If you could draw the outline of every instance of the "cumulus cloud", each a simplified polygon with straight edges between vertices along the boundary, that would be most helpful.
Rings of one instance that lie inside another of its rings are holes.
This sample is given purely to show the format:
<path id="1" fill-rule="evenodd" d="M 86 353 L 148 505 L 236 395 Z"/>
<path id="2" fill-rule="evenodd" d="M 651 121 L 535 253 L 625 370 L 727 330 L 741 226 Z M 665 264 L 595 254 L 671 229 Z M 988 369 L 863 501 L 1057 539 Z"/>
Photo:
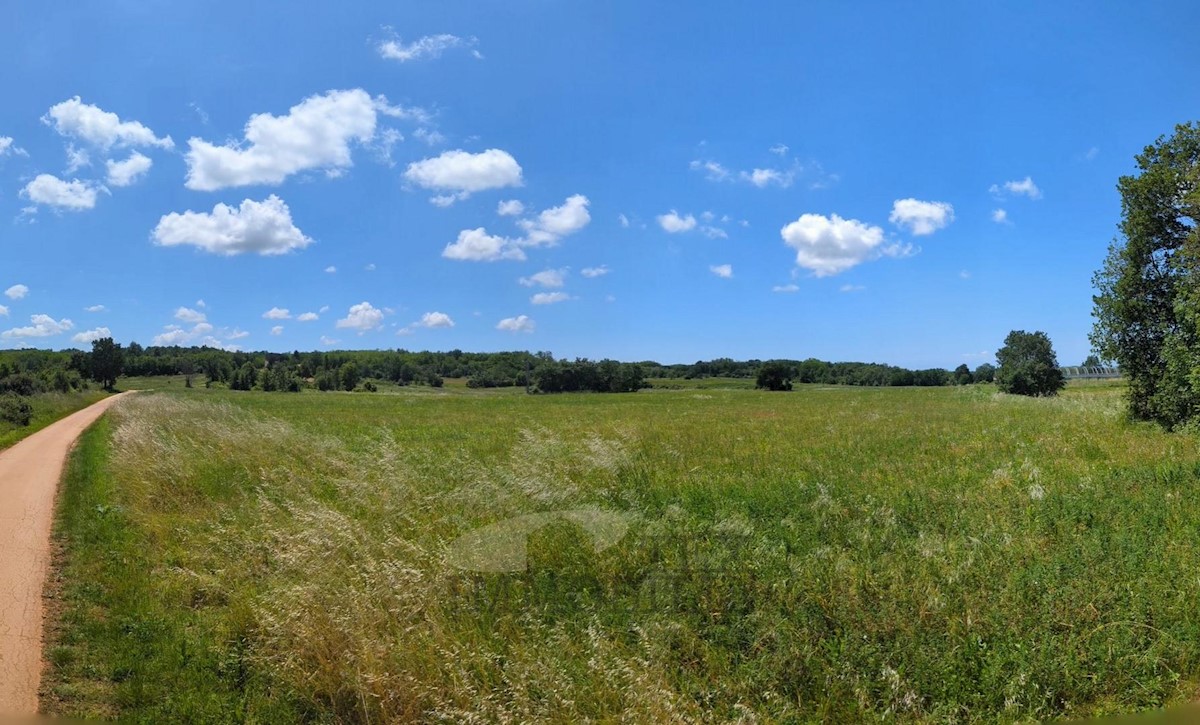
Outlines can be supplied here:
<path id="1" fill-rule="evenodd" d="M 74 325 L 71 320 L 65 318 L 57 321 L 45 314 L 35 314 L 30 317 L 32 325 L 14 328 L 0 333 L 0 338 L 9 339 L 19 339 L 48 337 L 61 334 L 72 329 Z"/>
<path id="2" fill-rule="evenodd" d="M 106 312 L 107 310 L 106 306 L 101 304 L 84 307 L 84 311 L 91 313 L 95 313 Z"/>
<path id="3" fill-rule="evenodd" d="M 454 327 L 455 323 L 449 315 L 438 311 L 428 312 L 423 314 L 421 320 L 415 324 L 421 327 L 433 329 Z"/>
<path id="4" fill-rule="evenodd" d="M 882 228 L 851 219 L 844 219 L 835 214 L 826 217 L 818 214 L 802 214 L 797 221 L 789 223 L 781 229 L 781 235 L 785 243 L 796 251 L 796 264 L 813 272 L 819 277 L 835 275 L 859 264 L 883 256 L 904 256 L 912 251 L 911 247 L 886 244 Z"/>
<path id="5" fill-rule="evenodd" d="M 696 227 L 697 221 L 693 215 L 680 216 L 674 209 L 666 214 L 657 216 L 656 218 L 661 228 L 668 233 L 677 233 L 689 231 Z"/>
<path id="6" fill-rule="evenodd" d="M 459 200 L 466 199 L 473 193 L 490 189 L 521 186 L 523 182 L 521 168 L 512 155 L 500 149 L 489 149 L 476 154 L 460 150 L 447 151 L 438 156 L 411 163 L 406 170 L 404 176 L 407 181 L 420 187 L 446 193 L 430 198 L 438 206 L 447 206 Z"/>
<path id="7" fill-rule="evenodd" d="M 218 333 L 213 325 L 203 320 L 203 316 L 184 308 L 180 308 L 175 316 L 182 321 L 191 322 L 200 319 L 189 330 L 175 323 L 165 326 L 162 332 L 152 339 L 151 344 L 157 346 L 183 346 L 192 345 L 234 351 L 241 349 L 236 345 L 230 344 L 225 340 L 234 340 L 246 337 L 250 334 L 236 330 L 230 332 L 223 330 Z M 179 315 L 180 311 L 192 312 L 189 314 Z"/>
<path id="8" fill-rule="evenodd" d="M 4 293 L 9 299 L 16 300 L 22 299 L 27 296 L 29 289 L 25 284 L 15 284 L 6 289 Z"/>
<path id="9" fill-rule="evenodd" d="M 330 346 L 338 344 L 340 340 L 326 336 L 322 335 L 319 339 L 320 343 L 325 346 Z"/>
<path id="10" fill-rule="evenodd" d="M 628 228 L 630 225 L 630 221 L 627 216 L 623 213 L 618 214 L 618 221 L 622 228 Z"/>
<path id="11" fill-rule="evenodd" d="M 114 161 L 110 159 L 106 161 L 107 175 L 107 183 L 113 186 L 122 187 L 132 185 L 149 171 L 152 166 L 152 160 L 144 155 L 136 151 L 123 161 Z"/>
<path id="12" fill-rule="evenodd" d="M 560 269 L 547 269 L 527 277 L 521 277 L 518 281 L 520 285 L 529 287 L 538 286 L 553 288 L 561 288 L 565 282 L 565 277 L 568 271 L 565 267 Z"/>
<path id="13" fill-rule="evenodd" d="M 0 316 L 5 316 L 6 318 L 9 314 L 9 310 L 6 306 L 2 305 L 0 305 Z"/>
<path id="14" fill-rule="evenodd" d="M 783 188 L 788 188 L 793 184 L 796 173 L 794 169 L 783 171 L 767 168 L 755 168 L 748 172 L 743 170 L 738 176 L 743 180 L 759 188 L 763 188 L 773 185 Z"/>
<path id="15" fill-rule="evenodd" d="M 991 216 L 992 221 L 999 224 L 1004 224 L 1009 223 L 1008 215 L 1006 210 L 1002 208 L 999 208 L 992 211 Z"/>
<path id="16" fill-rule="evenodd" d="M 73 144 L 69 144 L 66 150 L 67 164 L 65 171 L 66 174 L 71 174 L 80 169 L 91 165 L 91 161 L 89 153 L 84 149 L 76 148 Z"/>
<path id="17" fill-rule="evenodd" d="M 0 136 L 0 158 L 9 155 L 28 156 L 28 154 L 23 148 L 16 146 L 13 138 L 6 136 Z"/>
<path id="18" fill-rule="evenodd" d="M 71 339 L 75 342 L 89 344 L 100 339 L 111 337 L 111 333 L 108 327 L 99 327 L 94 329 L 81 332 L 74 335 Z"/>
<path id="19" fill-rule="evenodd" d="M 263 313 L 262 316 L 264 319 L 277 320 L 284 320 L 291 319 L 291 315 L 289 310 L 285 308 L 274 307 Z"/>
<path id="20" fill-rule="evenodd" d="M 336 267 L 331 265 L 325 268 L 323 272 L 331 274 L 338 272 Z"/>
<path id="21" fill-rule="evenodd" d="M 515 332 L 532 333 L 536 328 L 536 323 L 526 315 L 519 315 L 519 316 L 501 319 L 495 329 L 511 332 Z"/>
<path id="22" fill-rule="evenodd" d="M 451 34 L 437 34 L 422 37 L 408 44 L 403 43 L 399 38 L 394 38 L 381 42 L 377 47 L 378 53 L 382 58 L 404 62 L 414 61 L 422 58 L 437 58 L 447 50 L 463 47 L 471 47 L 477 43 L 476 37 L 464 38 Z"/>
<path id="23" fill-rule="evenodd" d="M 189 323 L 203 323 L 207 321 L 206 315 L 200 311 L 185 307 L 178 307 L 174 314 L 174 318 L 181 321 Z"/>
<path id="24" fill-rule="evenodd" d="M 517 224 L 525 233 L 524 237 L 511 238 L 490 234 L 482 227 L 471 230 L 462 230 L 456 241 L 447 245 L 441 256 L 451 259 L 466 261 L 524 260 L 526 256 L 523 247 L 554 246 L 564 237 L 580 230 L 590 222 L 587 197 L 578 194 L 567 198 L 563 205 L 544 210 L 532 218 L 519 220 Z"/>
<path id="25" fill-rule="evenodd" d="M 1032 200 L 1036 200 L 1042 198 L 1042 193 L 1030 176 L 1026 176 L 1023 180 L 1014 180 L 1005 182 L 1001 185 L 993 184 L 989 189 L 990 193 L 998 197 L 1002 198 L 1009 195 L 1016 196 L 1025 196 Z"/>
<path id="26" fill-rule="evenodd" d="M 772 292 L 777 293 L 795 293 L 799 291 L 799 286 L 793 283 L 794 284 L 780 285 L 772 286 Z"/>
<path id="27" fill-rule="evenodd" d="M 688 165 L 691 170 L 704 172 L 707 179 L 711 181 L 723 181 L 731 177 L 732 173 L 726 168 L 718 162 L 710 160 L 694 160 Z"/>
<path id="28" fill-rule="evenodd" d="M 474 230 L 461 230 L 456 241 L 447 245 L 441 253 L 444 258 L 461 261 L 477 261 L 522 260 L 526 258 L 525 253 L 508 238 L 488 234 L 485 228 L 479 227 Z"/>
<path id="29" fill-rule="evenodd" d="M 351 89 L 311 96 L 291 108 L 285 117 L 265 113 L 252 115 L 244 128 L 244 141 L 227 143 L 219 146 L 199 138 L 190 139 L 186 159 L 188 166 L 186 185 L 189 189 L 205 191 L 256 184 L 279 184 L 292 174 L 308 170 L 323 169 L 335 175 L 352 166 L 350 143 L 367 144 L 374 138 L 378 112 L 399 112 L 382 97 L 374 99 L 362 89 Z"/>
<path id="30" fill-rule="evenodd" d="M 733 275 L 732 265 L 728 264 L 723 264 L 719 265 L 711 265 L 709 268 L 712 273 L 720 278 L 727 279 L 731 278 Z"/>
<path id="31" fill-rule="evenodd" d="M 589 224 L 591 219 L 588 209 L 589 201 L 585 195 L 576 194 L 567 198 L 563 205 L 544 210 L 532 219 L 519 220 L 517 225 L 525 231 L 525 237 L 517 242 L 522 246 L 554 246 L 562 238 L 580 230 Z"/>
<path id="32" fill-rule="evenodd" d="M 384 314 L 382 310 L 375 308 L 367 301 L 349 307 L 348 316 L 337 321 L 335 326 L 339 329 L 351 329 L 357 331 L 359 335 L 378 328 L 382 325 Z"/>
<path id="33" fill-rule="evenodd" d="M 570 295 L 564 292 L 543 292 L 532 295 L 530 299 L 531 303 L 536 305 L 553 304 L 571 299 Z"/>
<path id="34" fill-rule="evenodd" d="M 524 213 L 525 208 L 523 203 L 518 200 L 506 200 L 498 202 L 497 209 L 497 214 L 501 216 L 518 216 Z"/>
<path id="35" fill-rule="evenodd" d="M 192 245 L 210 253 L 231 256 L 248 252 L 263 255 L 279 255 L 308 246 L 313 240 L 305 236 L 293 223 L 288 206 L 274 194 L 260 203 L 246 198 L 237 209 L 219 202 L 211 213 L 187 211 L 181 214 L 173 212 L 162 217 L 153 232 L 155 243 L 161 246 Z"/>
<path id="36" fill-rule="evenodd" d="M 855 292 L 862 291 L 866 289 L 864 285 L 845 284 L 840 287 L 839 291 L 843 293 L 850 293 Z"/>
<path id="37" fill-rule="evenodd" d="M 908 230 L 915 236 L 929 235 L 949 225 L 954 219 L 954 211 L 951 204 L 944 202 L 936 202 L 922 201 L 912 198 L 894 200 L 892 212 L 889 217 L 890 222 L 900 227 Z"/>
<path id="38" fill-rule="evenodd" d="M 319 314 L 312 312 L 306 312 L 297 316 L 296 319 L 299 322 L 304 322 L 315 321 L 319 319 Z"/>
<path id="39" fill-rule="evenodd" d="M 76 179 L 68 182 L 49 174 L 39 174 L 22 189 L 21 196 L 36 203 L 73 211 L 91 209 L 95 206 L 98 188 L 90 183 Z"/>
<path id="40" fill-rule="evenodd" d="M 610 272 L 609 268 L 605 265 L 600 265 L 596 267 L 590 267 L 582 269 L 580 273 L 586 278 L 594 278 L 606 275 Z"/>
<path id="41" fill-rule="evenodd" d="M 175 145 L 169 136 L 159 138 L 147 127 L 136 121 L 122 121 L 117 114 L 105 111 L 94 105 L 83 103 L 79 95 L 51 107 L 42 120 L 62 136 L 76 138 L 105 150 L 115 146 L 124 147 L 141 147 L 150 146 L 171 150 Z"/>
<path id="42" fill-rule="evenodd" d="M 281 325 L 275 325 L 270 330 L 270 334 L 274 336 L 280 336 L 285 328 Z"/>
<path id="43" fill-rule="evenodd" d="M 784 144 L 780 143 L 768 148 L 769 152 L 778 156 L 782 157 L 786 156 L 790 148 Z"/>

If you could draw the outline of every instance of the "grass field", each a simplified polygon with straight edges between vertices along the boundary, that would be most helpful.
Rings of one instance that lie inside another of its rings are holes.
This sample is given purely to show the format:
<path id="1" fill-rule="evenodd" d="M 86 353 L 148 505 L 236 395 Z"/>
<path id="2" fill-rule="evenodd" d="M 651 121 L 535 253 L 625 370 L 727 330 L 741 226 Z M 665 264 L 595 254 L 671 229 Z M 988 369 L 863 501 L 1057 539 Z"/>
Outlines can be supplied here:
<path id="1" fill-rule="evenodd" d="M 548 396 L 431 388 L 393 389 L 390 394 L 270 394 L 172 388 L 124 399 L 76 448 L 67 479 L 56 533 L 63 545 L 60 627 L 53 634 L 44 706 L 54 714 L 146 721 L 667 720 L 1005 721 L 1134 711 L 1194 699 L 1200 680 L 1200 448 L 1194 438 L 1123 421 L 1119 385 L 1070 386 L 1057 400 L 999 396 L 992 387 L 879 389 L 800 387 L 790 394 L 716 389 Z M 586 529 L 560 518 L 530 534 L 526 569 L 510 574 L 462 570 L 451 555 L 463 534 L 529 514 L 564 510 L 618 513 L 627 527 L 610 547 L 594 552 Z"/>
<path id="2" fill-rule="evenodd" d="M 106 392 L 99 390 L 88 390 L 79 392 L 63 393 L 42 393 L 28 397 L 34 413 L 29 425 L 25 426 L 17 426 L 5 421 L 0 421 L 0 449 L 6 448 L 54 422 L 107 396 Z"/>

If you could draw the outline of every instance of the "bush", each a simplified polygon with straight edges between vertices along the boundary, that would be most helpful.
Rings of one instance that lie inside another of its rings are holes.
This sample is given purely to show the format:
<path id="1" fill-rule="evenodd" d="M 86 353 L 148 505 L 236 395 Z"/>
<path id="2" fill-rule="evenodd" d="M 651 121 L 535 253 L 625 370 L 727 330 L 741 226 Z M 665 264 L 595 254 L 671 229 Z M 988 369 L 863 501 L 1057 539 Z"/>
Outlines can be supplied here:
<path id="1" fill-rule="evenodd" d="M 768 362 L 759 369 L 756 380 L 756 388 L 774 391 L 787 391 L 792 390 L 793 371 L 790 365 L 780 362 Z"/>
<path id="2" fill-rule="evenodd" d="M 29 402 L 11 393 L 0 395 L 0 419 L 18 426 L 28 426 L 33 416 L 33 409 Z"/>
<path id="3" fill-rule="evenodd" d="M 1013 331 L 1006 337 L 1004 346 L 995 354 L 1000 366 L 995 375 L 997 386 L 1001 392 L 1033 396 L 1053 396 L 1066 385 L 1048 336 L 1043 332 L 1028 333 L 1024 331 Z"/>
<path id="4" fill-rule="evenodd" d="M 9 393 L 21 396 L 30 396 L 45 390 L 44 386 L 38 379 L 27 373 L 12 374 L 0 379 L 0 394 L 5 394 Z"/>

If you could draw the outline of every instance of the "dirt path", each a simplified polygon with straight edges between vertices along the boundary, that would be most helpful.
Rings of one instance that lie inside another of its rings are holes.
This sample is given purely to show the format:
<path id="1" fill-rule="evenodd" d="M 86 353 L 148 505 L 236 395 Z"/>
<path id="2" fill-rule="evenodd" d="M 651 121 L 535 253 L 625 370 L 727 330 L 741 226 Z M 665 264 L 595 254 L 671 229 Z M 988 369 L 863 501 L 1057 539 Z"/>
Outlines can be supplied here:
<path id="1" fill-rule="evenodd" d="M 34 714 L 38 705 L 37 693 L 42 669 L 43 590 L 50 558 L 50 537 L 56 493 L 68 452 L 80 434 L 117 400 L 128 393 L 109 397 L 72 414 L 0 452 L 0 715 Z"/>

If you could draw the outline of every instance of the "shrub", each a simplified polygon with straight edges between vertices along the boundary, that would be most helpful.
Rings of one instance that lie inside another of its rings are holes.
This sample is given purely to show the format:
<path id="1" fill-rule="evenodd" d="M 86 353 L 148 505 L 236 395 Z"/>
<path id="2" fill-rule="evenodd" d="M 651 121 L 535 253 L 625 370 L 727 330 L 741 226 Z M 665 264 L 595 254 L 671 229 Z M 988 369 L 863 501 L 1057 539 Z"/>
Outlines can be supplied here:
<path id="1" fill-rule="evenodd" d="M 11 393 L 0 395 L 0 419 L 18 426 L 28 426 L 33 416 L 33 409 L 28 401 Z"/>

